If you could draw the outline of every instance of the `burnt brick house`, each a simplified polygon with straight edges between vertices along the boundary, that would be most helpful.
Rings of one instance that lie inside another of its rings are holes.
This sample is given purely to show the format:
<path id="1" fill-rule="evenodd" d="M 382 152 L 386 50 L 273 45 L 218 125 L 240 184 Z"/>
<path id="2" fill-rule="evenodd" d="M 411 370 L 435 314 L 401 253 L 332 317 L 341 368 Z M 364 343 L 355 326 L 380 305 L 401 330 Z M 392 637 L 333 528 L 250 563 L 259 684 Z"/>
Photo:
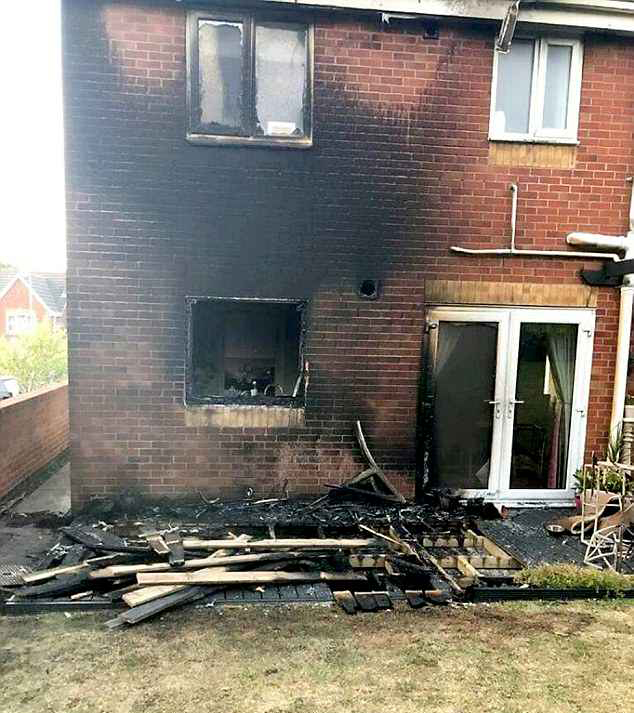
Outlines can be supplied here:
<path id="1" fill-rule="evenodd" d="M 68 310 L 73 503 L 127 489 L 159 496 L 199 491 L 228 496 L 253 488 L 263 498 L 287 485 L 292 494 L 315 492 L 358 471 L 362 460 L 352 430 L 359 417 L 376 460 L 408 496 L 427 479 L 504 502 L 569 502 L 576 470 L 594 449 L 600 453 L 622 415 L 631 321 L 631 278 L 607 273 L 579 276 L 627 257 L 628 228 L 634 152 L 634 3 L 594 0 L 513 3 L 509 0 L 290 1 L 63 0 L 68 230 Z"/>

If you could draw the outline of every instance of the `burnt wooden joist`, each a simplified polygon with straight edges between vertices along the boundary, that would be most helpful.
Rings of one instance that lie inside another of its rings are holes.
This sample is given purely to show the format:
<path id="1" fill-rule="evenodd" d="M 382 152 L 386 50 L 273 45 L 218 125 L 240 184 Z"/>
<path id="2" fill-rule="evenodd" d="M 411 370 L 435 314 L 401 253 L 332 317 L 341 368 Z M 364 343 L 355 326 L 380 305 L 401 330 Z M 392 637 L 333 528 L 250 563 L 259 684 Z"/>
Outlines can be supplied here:
<path id="1" fill-rule="evenodd" d="M 74 541 L 94 550 L 110 552 L 120 552 L 146 554 L 152 551 L 148 543 L 140 544 L 141 543 L 131 544 L 126 540 L 115 535 L 96 528 L 92 528 L 85 526 L 72 525 L 70 526 L 62 527 L 61 531 Z"/>

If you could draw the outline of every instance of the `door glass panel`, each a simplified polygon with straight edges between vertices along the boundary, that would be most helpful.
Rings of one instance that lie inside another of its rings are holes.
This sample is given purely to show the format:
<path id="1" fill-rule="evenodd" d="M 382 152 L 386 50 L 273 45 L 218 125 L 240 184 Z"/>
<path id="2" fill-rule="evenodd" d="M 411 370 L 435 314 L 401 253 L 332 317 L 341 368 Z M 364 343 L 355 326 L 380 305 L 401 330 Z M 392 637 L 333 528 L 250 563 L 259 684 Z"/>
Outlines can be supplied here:
<path id="1" fill-rule="evenodd" d="M 516 404 L 513 431 L 510 484 L 511 489 L 562 489 L 566 487 L 566 479 L 573 397 L 578 326 L 571 324 L 553 324 L 523 323 L 520 332 L 516 393 L 515 398 L 523 403 Z"/>
<path id="2" fill-rule="evenodd" d="M 484 489 L 488 488 L 493 427 L 494 406 L 487 402 L 494 399 L 496 371 L 498 327 L 497 323 L 439 322 L 438 341 L 434 370 L 435 382 L 434 398 L 433 463 L 437 484 L 443 487 L 466 489 Z"/>

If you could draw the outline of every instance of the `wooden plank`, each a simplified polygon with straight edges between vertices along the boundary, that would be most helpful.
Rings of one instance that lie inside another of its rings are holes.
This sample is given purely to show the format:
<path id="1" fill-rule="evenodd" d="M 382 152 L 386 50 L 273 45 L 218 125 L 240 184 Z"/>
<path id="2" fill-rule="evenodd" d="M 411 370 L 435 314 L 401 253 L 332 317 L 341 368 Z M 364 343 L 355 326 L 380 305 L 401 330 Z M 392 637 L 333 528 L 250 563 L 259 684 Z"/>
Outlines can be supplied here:
<path id="1" fill-rule="evenodd" d="M 461 555 L 457 555 L 457 568 L 463 576 L 460 578 L 459 583 L 463 588 L 471 586 L 478 581 L 479 574 L 475 568 L 469 563 L 465 556 Z"/>
<path id="2" fill-rule="evenodd" d="M 84 569 L 88 569 L 96 563 L 110 561 L 114 559 L 117 555 L 107 555 L 105 556 L 92 558 L 76 564 L 66 566 L 62 565 L 49 569 L 33 572 L 21 574 L 20 576 L 23 582 L 27 584 L 52 578 L 59 575 L 75 573 Z"/>
<path id="3" fill-rule="evenodd" d="M 139 607 L 158 599 L 168 599 L 172 594 L 176 594 L 186 589 L 192 589 L 194 588 L 181 585 L 151 586 L 140 588 L 138 584 L 134 596 L 124 597 L 124 601 L 131 607 Z M 218 560 L 228 556 L 232 553 L 226 549 L 219 549 L 212 553 L 206 560 Z M 247 535 L 241 535 L 237 540 L 245 542 L 251 537 Z M 225 568 L 217 568 L 223 572 Z"/>
<path id="4" fill-rule="evenodd" d="M 182 566 L 185 560 L 183 540 L 178 532 L 174 531 L 166 534 L 164 538 L 165 543 L 169 550 L 169 563 L 173 566 Z"/>
<path id="5" fill-rule="evenodd" d="M 183 541 L 185 549 L 200 550 L 221 548 L 229 549 L 279 550 L 284 549 L 360 549 L 379 545 L 375 539 L 316 539 L 270 539 L 247 541 L 242 541 L 237 539 L 207 540 L 188 538 Z"/>
<path id="6" fill-rule="evenodd" d="M 471 531 L 469 531 L 469 535 L 475 538 L 477 542 L 477 546 L 483 549 L 491 555 L 499 558 L 512 559 L 511 555 L 501 548 L 494 542 L 487 537 L 477 535 Z M 517 568 L 521 566 L 519 562 L 515 560 Z"/>
<path id="7" fill-rule="evenodd" d="M 424 595 L 422 590 L 405 590 L 405 595 L 408 603 L 412 608 L 417 609 L 426 606 L 428 602 Z"/>
<path id="8" fill-rule="evenodd" d="M 333 593 L 335 601 L 347 614 L 355 614 L 358 608 L 357 602 L 352 593 L 348 590 L 344 590 L 342 591 L 336 591 Z"/>
<path id="9" fill-rule="evenodd" d="M 354 569 L 385 569 L 386 557 L 385 555 L 377 555 L 351 554 L 348 559 L 350 566 Z"/>
<path id="10" fill-rule="evenodd" d="M 20 574 L 20 579 L 26 584 L 41 581 L 55 577 L 59 575 L 75 573 L 80 571 L 89 569 L 90 565 L 85 562 L 80 564 L 65 566 L 60 566 L 46 570 L 29 573 Z"/>
<path id="11" fill-rule="evenodd" d="M 80 591 L 86 588 L 86 583 L 88 579 L 88 571 L 84 569 L 79 571 L 69 574 L 38 584 L 26 585 L 15 590 L 14 596 L 18 598 L 22 598 L 48 596 L 53 596 Z"/>
<path id="12" fill-rule="evenodd" d="M 462 547 L 467 548 L 471 547 L 474 548 L 479 546 L 477 540 L 476 536 L 467 535 L 463 540 L 461 540 L 455 537 L 423 537 L 422 544 L 425 547 L 443 547 L 458 548 Z"/>
<path id="13" fill-rule="evenodd" d="M 161 612 L 175 607 L 204 597 L 211 592 L 205 587 L 186 587 L 186 588 L 142 605 L 129 609 L 110 621 L 106 622 L 106 626 L 113 628 L 127 624 L 135 624 L 156 615 Z"/>
<path id="14" fill-rule="evenodd" d="M 154 551 L 156 553 L 160 555 L 165 555 L 170 553 L 170 549 L 160 533 L 153 533 L 151 534 L 146 534 L 145 538 L 150 546 Z"/>
<path id="15" fill-rule="evenodd" d="M 378 541 L 383 541 L 387 542 L 390 549 L 396 552 L 407 555 L 417 555 L 409 545 L 405 543 L 397 536 L 387 536 L 366 526 L 361 524 L 359 527 L 368 533 L 373 534 Z"/>
<path id="16" fill-rule="evenodd" d="M 209 568 L 209 571 L 201 570 L 193 572 L 138 573 L 137 578 L 138 583 L 143 585 L 166 584 L 190 584 L 227 585 L 240 584 L 247 585 L 326 581 L 333 582 L 367 582 L 365 576 L 353 572 L 339 573 L 319 572 L 290 572 L 268 571 L 230 572 L 217 571 L 221 568 Z"/>
<path id="17" fill-rule="evenodd" d="M 122 597 L 123 601 L 130 607 L 135 607 L 166 596 L 167 595 L 187 588 L 187 585 L 160 585 L 138 588 L 136 590 L 125 593 Z"/>
<path id="18" fill-rule="evenodd" d="M 185 569 L 196 569 L 208 567 L 234 566 L 269 561 L 280 561 L 296 559 L 306 556 L 305 553 L 283 552 L 276 553 L 264 553 L 233 555 L 218 557 L 214 554 L 204 558 L 195 558 L 184 562 L 182 566 Z M 89 576 L 93 579 L 107 578 L 149 572 L 173 571 L 173 567 L 167 562 L 159 562 L 150 564 L 124 565 L 116 565 L 91 572 Z"/>
<path id="19" fill-rule="evenodd" d="M 486 556 L 476 555 L 463 555 L 468 563 L 477 570 L 496 569 L 519 569 L 518 562 L 511 557 L 502 558 L 491 555 Z M 439 559 L 440 564 L 445 568 L 455 569 L 458 568 L 457 561 L 459 555 L 450 555 Z"/>
<path id="20" fill-rule="evenodd" d="M 380 608 L 373 593 L 369 592 L 355 592 L 354 595 L 359 608 L 363 611 L 375 611 Z"/>

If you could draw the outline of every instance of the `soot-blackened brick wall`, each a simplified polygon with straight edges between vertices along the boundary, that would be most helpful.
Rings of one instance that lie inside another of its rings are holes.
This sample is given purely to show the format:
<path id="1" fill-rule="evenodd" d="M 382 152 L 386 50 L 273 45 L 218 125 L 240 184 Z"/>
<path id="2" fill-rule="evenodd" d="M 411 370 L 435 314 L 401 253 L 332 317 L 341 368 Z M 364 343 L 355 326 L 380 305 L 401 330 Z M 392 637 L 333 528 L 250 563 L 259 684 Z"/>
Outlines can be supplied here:
<path id="1" fill-rule="evenodd" d="M 579 144 L 572 169 L 501 166 L 492 158 L 487 137 L 494 29 L 441 22 L 438 39 L 426 39 L 420 28 L 383 28 L 377 18 L 318 13 L 315 17 L 314 147 L 309 150 L 193 146 L 185 142 L 185 9 L 177 3 L 64 0 L 64 45 L 68 180 L 70 385 L 74 504 L 128 487 L 158 496 L 194 490 L 240 495 L 249 486 L 264 497 L 288 479 L 291 493 L 312 492 L 357 470 L 359 456 L 352 435 L 353 418 L 362 418 L 376 458 L 407 493 L 412 493 L 416 466 L 416 424 L 426 278 L 577 284 L 581 261 L 459 258 L 448 246 L 503 247 L 509 238 L 510 182 L 520 185 L 517 246 L 561 250 L 566 233 L 575 229 L 618 234 L 626 229 L 628 208 L 626 177 L 632 168 L 634 46 L 627 40 L 586 36 Z M 183 399 L 185 372 L 185 295 L 309 298 L 306 354 L 312 371 L 304 427 L 283 429 L 187 427 Z M 609 415 L 619 296 L 605 288 L 600 291 L 587 448 L 603 448 Z M 381 298 L 371 303 L 355 296 L 359 279 L 380 278 Z"/>

